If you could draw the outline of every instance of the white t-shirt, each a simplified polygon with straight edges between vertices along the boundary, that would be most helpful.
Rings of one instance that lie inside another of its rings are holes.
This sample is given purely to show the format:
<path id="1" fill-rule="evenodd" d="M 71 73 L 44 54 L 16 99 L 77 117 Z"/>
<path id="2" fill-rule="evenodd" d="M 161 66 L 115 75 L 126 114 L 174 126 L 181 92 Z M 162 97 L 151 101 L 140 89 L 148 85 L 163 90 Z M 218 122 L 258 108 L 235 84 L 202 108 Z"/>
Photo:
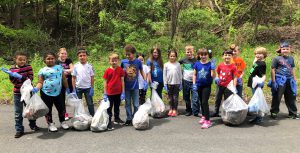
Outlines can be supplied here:
<path id="1" fill-rule="evenodd" d="M 166 84 L 172 85 L 181 84 L 182 82 L 182 73 L 180 64 L 177 62 L 174 63 L 168 62 L 164 64 L 163 73 L 163 75 L 164 85 L 168 85 Z"/>
<path id="2" fill-rule="evenodd" d="M 82 89 L 90 88 L 91 86 L 91 77 L 94 76 L 94 71 L 92 65 L 88 64 L 90 63 L 82 64 L 79 62 L 75 64 L 73 69 L 72 76 L 75 76 L 76 78 L 75 82 L 76 86 L 76 88 L 84 88 Z"/>
<path id="3" fill-rule="evenodd" d="M 140 72 L 139 74 L 139 79 L 138 77 L 139 85 L 139 89 L 143 89 L 144 85 L 144 80 Z M 147 75 L 150 71 L 149 67 L 147 65 L 143 65 L 143 71 L 147 78 Z"/>

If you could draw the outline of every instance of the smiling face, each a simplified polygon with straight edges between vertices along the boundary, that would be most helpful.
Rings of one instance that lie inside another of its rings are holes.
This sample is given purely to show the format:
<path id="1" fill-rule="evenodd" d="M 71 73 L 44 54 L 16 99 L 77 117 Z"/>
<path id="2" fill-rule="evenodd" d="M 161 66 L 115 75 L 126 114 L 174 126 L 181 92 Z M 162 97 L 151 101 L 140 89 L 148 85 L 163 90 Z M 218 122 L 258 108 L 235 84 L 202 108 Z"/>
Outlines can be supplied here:
<path id="1" fill-rule="evenodd" d="M 140 59 L 141 63 L 144 63 L 144 58 L 141 56 L 139 56 L 138 59 L 139 61 Z"/>
<path id="2" fill-rule="evenodd" d="M 226 64 L 230 64 L 232 56 L 232 54 L 227 54 L 226 52 L 223 56 L 223 58 Z"/>
<path id="3" fill-rule="evenodd" d="M 83 64 L 87 63 L 87 56 L 86 52 L 81 52 L 83 53 L 80 53 L 77 55 L 81 64 Z"/>
<path id="4" fill-rule="evenodd" d="M 258 61 L 262 61 L 264 59 L 264 55 L 261 53 L 256 53 L 255 56 Z"/>
<path id="5" fill-rule="evenodd" d="M 21 67 L 25 65 L 27 61 L 27 57 L 23 55 L 17 55 L 15 59 L 16 65 L 19 67 Z"/>
<path id="6" fill-rule="evenodd" d="M 130 52 L 126 52 L 125 54 L 127 59 L 130 61 L 132 61 L 134 58 L 134 54 L 133 54 Z"/>
<path id="7" fill-rule="evenodd" d="M 153 58 L 154 59 L 158 59 L 159 55 L 159 52 L 156 50 L 154 50 L 152 54 Z"/>
<path id="8" fill-rule="evenodd" d="M 282 46 L 281 51 L 282 56 L 288 56 L 288 55 L 290 52 L 290 47 L 283 47 Z"/>
<path id="9" fill-rule="evenodd" d="M 193 57 L 194 48 L 192 47 L 186 47 L 185 50 L 185 54 L 188 59 L 192 59 Z"/>
<path id="10" fill-rule="evenodd" d="M 175 52 L 171 52 L 169 55 L 169 60 L 172 64 L 173 63 L 175 62 L 177 57 Z"/>
<path id="11" fill-rule="evenodd" d="M 118 65 L 119 59 L 117 58 L 111 58 L 109 61 L 110 65 L 114 68 L 116 68 Z"/>
<path id="12" fill-rule="evenodd" d="M 51 67 L 55 65 L 55 60 L 56 62 L 55 57 L 56 56 L 51 55 L 47 55 L 44 60 L 45 64 L 49 67 Z"/>
<path id="13" fill-rule="evenodd" d="M 66 60 L 68 55 L 67 56 L 67 51 L 64 49 L 60 49 L 59 54 L 58 53 L 59 58 L 61 61 L 65 61 Z"/>
<path id="14" fill-rule="evenodd" d="M 208 58 L 208 53 L 201 53 L 199 54 L 201 62 L 206 62 Z"/>

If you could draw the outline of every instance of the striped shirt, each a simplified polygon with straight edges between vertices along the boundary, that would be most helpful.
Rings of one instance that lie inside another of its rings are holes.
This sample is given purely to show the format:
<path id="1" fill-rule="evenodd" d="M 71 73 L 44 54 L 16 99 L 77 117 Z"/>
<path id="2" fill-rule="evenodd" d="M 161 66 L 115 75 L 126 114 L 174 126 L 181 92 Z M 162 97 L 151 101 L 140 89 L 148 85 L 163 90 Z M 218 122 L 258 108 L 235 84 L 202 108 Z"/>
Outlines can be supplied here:
<path id="1" fill-rule="evenodd" d="M 23 78 L 19 79 L 15 78 L 11 76 L 9 78 L 12 83 L 13 83 L 14 87 L 13 92 L 14 90 L 14 94 L 20 94 L 20 89 L 23 84 L 23 82 L 27 80 L 27 79 L 31 79 L 32 82 L 33 78 L 33 71 L 31 66 L 29 65 L 25 65 L 23 66 L 18 68 L 15 66 L 14 65 L 11 69 L 10 67 L 10 71 L 18 73 L 23 76 L 21 77 Z"/>

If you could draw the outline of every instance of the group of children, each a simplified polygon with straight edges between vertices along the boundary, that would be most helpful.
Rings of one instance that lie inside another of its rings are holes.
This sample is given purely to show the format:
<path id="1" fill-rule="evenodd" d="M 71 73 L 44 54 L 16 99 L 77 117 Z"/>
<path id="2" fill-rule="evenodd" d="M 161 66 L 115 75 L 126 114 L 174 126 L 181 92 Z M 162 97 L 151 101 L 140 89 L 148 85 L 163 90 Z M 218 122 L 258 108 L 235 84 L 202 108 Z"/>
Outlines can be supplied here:
<path id="1" fill-rule="evenodd" d="M 123 48 L 127 59 L 120 60 L 119 55 L 113 53 L 108 57 L 109 61 L 110 67 L 106 69 L 103 76 L 104 82 L 104 90 L 103 99 L 110 102 L 110 106 L 107 111 L 109 115 L 109 119 L 108 130 L 113 130 L 112 116 L 113 118 L 112 108 L 114 108 L 114 124 L 131 125 L 134 114 L 145 101 L 146 94 L 149 84 L 151 88 L 153 81 L 158 83 L 156 90 L 161 99 L 163 88 L 168 94 L 170 108 L 167 115 L 174 117 L 178 115 L 177 109 L 179 92 L 183 89 L 183 98 L 186 104 L 186 116 L 193 115 L 199 117 L 200 109 L 202 114 L 199 123 L 205 129 L 213 126 L 209 117 L 219 117 L 219 109 L 221 104 L 222 98 L 226 99 L 233 93 L 237 94 L 242 98 L 243 78 L 244 72 L 246 65 L 243 59 L 237 56 L 240 51 L 238 46 L 232 44 L 229 50 L 225 50 L 222 56 L 224 61 L 216 65 L 216 60 L 212 58 L 212 51 L 202 48 L 197 51 L 196 56 L 194 56 L 194 47 L 190 45 L 185 47 L 185 57 L 177 61 L 178 56 L 176 50 L 172 50 L 168 51 L 168 62 L 163 63 L 162 57 L 162 53 L 159 47 L 153 47 L 150 51 L 150 56 L 146 61 L 146 65 L 143 64 L 145 60 L 145 55 L 138 53 L 133 45 L 127 45 Z M 46 66 L 39 71 L 37 84 L 32 90 L 33 95 L 39 91 L 42 99 L 49 108 L 49 113 L 45 116 L 51 132 L 57 131 L 57 128 L 53 122 L 52 117 L 52 106 L 54 104 L 58 112 L 59 120 L 63 129 L 68 129 L 69 127 L 66 121 L 69 117 L 65 105 L 65 94 L 75 94 L 81 99 L 84 94 L 88 107 L 89 112 L 92 117 L 95 114 L 93 101 L 94 89 L 94 70 L 92 65 L 87 62 L 88 53 L 84 48 L 77 50 L 77 55 L 79 62 L 73 65 L 72 60 L 67 57 L 67 52 L 65 48 L 60 48 L 58 54 L 50 53 L 46 53 L 43 58 Z M 295 103 L 297 91 L 293 57 L 289 56 L 290 48 L 289 44 L 285 42 L 280 45 L 279 56 L 275 57 L 272 62 L 272 73 L 269 85 L 272 89 L 273 98 L 271 108 L 271 117 L 276 119 L 279 111 L 279 105 L 283 94 L 288 108 L 290 118 L 297 119 L 297 108 Z M 14 85 L 15 126 L 16 130 L 15 138 L 19 138 L 24 134 L 23 119 L 22 114 L 24 102 L 20 102 L 20 88 L 25 80 L 29 79 L 33 80 L 33 74 L 32 67 L 27 64 L 27 58 L 25 54 L 21 53 L 16 53 L 15 58 L 15 65 L 9 70 L 3 68 L 1 69 L 9 75 L 10 80 Z M 267 56 L 267 50 L 262 47 L 257 47 L 254 51 L 255 57 L 248 81 L 247 86 L 251 88 L 253 95 L 256 88 L 265 86 L 263 82 L 252 88 L 252 78 L 256 76 L 262 78 L 265 82 L 266 76 L 266 64 L 264 60 Z M 214 114 L 210 115 L 208 102 L 211 92 L 211 87 L 214 80 L 216 87 L 216 97 Z M 122 100 L 125 100 L 126 122 L 121 120 L 119 107 Z M 32 130 L 39 130 L 39 128 L 34 120 L 30 120 L 29 125 Z M 250 122 L 259 123 L 262 121 L 262 117 L 258 116 Z M 233 91 L 228 89 L 227 86 L 232 80 L 235 87 Z"/>

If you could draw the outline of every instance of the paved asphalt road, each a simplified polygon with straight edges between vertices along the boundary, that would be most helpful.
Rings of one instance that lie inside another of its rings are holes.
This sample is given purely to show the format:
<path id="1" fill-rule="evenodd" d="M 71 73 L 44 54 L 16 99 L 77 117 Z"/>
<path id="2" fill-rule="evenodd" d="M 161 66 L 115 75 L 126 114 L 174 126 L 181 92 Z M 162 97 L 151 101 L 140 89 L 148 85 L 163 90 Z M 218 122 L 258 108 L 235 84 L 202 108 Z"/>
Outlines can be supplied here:
<path id="1" fill-rule="evenodd" d="M 285 104 L 281 104 L 282 113 L 277 120 L 269 120 L 268 116 L 262 125 L 253 125 L 246 123 L 236 127 L 232 127 L 222 124 L 221 119 L 213 118 L 214 126 L 208 129 L 201 129 L 197 122 L 200 119 L 193 116 L 189 117 L 182 115 L 175 118 L 153 119 L 150 120 L 151 127 L 147 130 L 141 131 L 136 130 L 132 127 L 126 127 L 116 126 L 116 130 L 99 133 L 94 133 L 90 131 L 86 131 L 80 132 L 72 130 L 64 130 L 60 129 L 55 133 L 48 133 L 46 124 L 44 118 L 38 119 L 38 125 L 42 129 L 36 133 L 30 132 L 27 119 L 24 122 L 26 135 L 18 139 L 14 138 L 15 131 L 14 126 L 13 106 L 0 105 L 0 152 L 3 153 L 17 152 L 22 153 L 29 153 L 36 152 L 40 153 L 57 152 L 75 152 L 79 153 L 90 152 L 103 152 L 107 153 L 114 152 L 141 152 L 146 153 L 151 152 L 155 153 L 160 152 L 180 152 L 188 153 L 192 152 L 231 153 L 300 153 L 300 120 L 287 119 Z M 58 122 L 56 110 L 54 109 L 55 122 Z M 125 118 L 124 109 L 121 109 L 123 119 Z"/>

